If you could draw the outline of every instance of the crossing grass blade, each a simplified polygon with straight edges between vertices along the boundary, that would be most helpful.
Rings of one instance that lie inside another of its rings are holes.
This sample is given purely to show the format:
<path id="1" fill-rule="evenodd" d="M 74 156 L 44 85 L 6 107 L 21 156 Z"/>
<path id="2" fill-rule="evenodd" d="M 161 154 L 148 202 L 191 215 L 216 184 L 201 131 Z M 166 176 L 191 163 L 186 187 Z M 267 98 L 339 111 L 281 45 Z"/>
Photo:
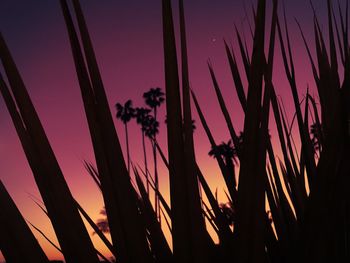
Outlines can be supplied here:
<path id="1" fill-rule="evenodd" d="M 236 92 L 240 102 L 242 108 L 245 113 L 246 110 L 246 97 L 243 86 L 242 81 L 237 64 L 233 49 L 230 50 L 228 44 L 224 41 L 226 53 L 230 66 L 231 72 L 235 85 Z"/>
<path id="2" fill-rule="evenodd" d="M 240 146 L 240 142 L 236 132 L 233 126 L 231 118 L 228 111 L 223 97 L 217 80 L 214 71 L 209 61 L 208 65 L 213 84 L 221 110 L 224 117 L 234 145 L 238 152 L 237 153 L 239 157 L 240 151 L 239 153 Z"/>
<path id="3" fill-rule="evenodd" d="M 20 212 L 1 181 L 0 182 L 0 223 L 1 227 L 0 234 L 0 245 L 2 253 L 8 262 L 21 262 L 25 260 L 29 262 L 47 263 L 49 261 L 47 257 L 29 228 Z"/>
<path id="4" fill-rule="evenodd" d="M 244 127 L 243 132 L 244 136 L 242 157 L 240 163 L 237 211 L 237 221 L 235 225 L 235 230 L 237 237 L 237 245 L 236 250 L 239 263 L 248 261 L 257 262 L 265 257 L 264 240 L 264 228 L 261 223 L 265 215 L 265 188 L 263 175 L 256 168 L 259 161 L 258 153 L 260 152 L 259 148 L 263 142 L 259 140 L 257 134 L 259 134 L 261 107 L 262 90 L 264 55 L 265 21 L 265 1 L 258 1 L 256 24 L 253 45 L 253 51 L 248 79 L 249 83 L 247 99 L 247 109 L 245 115 Z M 249 193 L 254 192 L 253 196 Z M 254 231 L 254 239 L 252 234 Z"/>
<path id="5" fill-rule="evenodd" d="M 236 205 L 237 199 L 237 191 L 234 187 L 234 178 L 231 177 L 229 172 L 222 158 L 219 154 L 215 153 L 215 158 L 217 161 L 221 172 L 223 176 L 232 200 L 233 200 L 233 205 Z M 191 92 L 192 96 L 195 107 L 199 116 L 200 120 L 208 138 L 212 148 L 216 148 L 218 146 L 217 145 L 211 132 L 205 118 L 201 109 L 198 101 L 194 92 L 192 90 Z"/>
<path id="6" fill-rule="evenodd" d="M 100 178 L 101 186 L 107 214 L 109 221 L 113 243 L 118 247 L 118 256 L 121 262 L 138 262 L 142 260 L 147 263 L 152 261 L 147 241 L 146 234 L 138 210 L 138 202 L 133 189 L 125 163 L 119 141 L 116 133 L 97 62 L 83 13 L 79 1 L 72 1 L 77 19 L 87 65 L 85 64 L 83 55 L 66 1 L 61 1 L 62 10 L 64 15 L 69 35 L 77 73 L 84 103 L 85 110 L 93 143 L 96 161 Z"/>
<path id="7" fill-rule="evenodd" d="M 146 226 L 149 231 L 151 249 L 155 256 L 159 262 L 173 262 L 172 252 L 167 242 L 159 222 L 158 223 L 157 217 L 151 203 L 145 187 L 141 179 L 138 171 L 136 167 L 133 167 L 134 172 L 136 181 L 140 194 L 142 202 L 142 210 L 145 218 Z"/>
<path id="8" fill-rule="evenodd" d="M 48 212 L 65 257 L 67 261 L 74 261 L 97 262 L 98 260 L 89 236 L 77 210 L 73 203 L 73 199 L 55 156 L 36 111 L 27 91 L 24 83 L 2 35 L 0 33 L 0 57 L 9 82 L 13 98 L 1 76 L 1 90 L 22 143 L 22 145 L 32 170 Z"/>
<path id="9" fill-rule="evenodd" d="M 184 2 L 183 0 L 179 0 L 180 28 L 181 53 L 182 77 L 182 97 L 183 119 L 183 132 L 184 150 L 187 186 L 184 190 L 187 191 L 188 213 L 189 218 L 193 250 L 194 262 L 204 263 L 209 261 L 208 256 L 208 248 L 210 245 L 211 241 L 207 239 L 208 235 L 203 215 L 202 214 L 201 200 L 199 186 L 197 176 L 194 146 L 193 133 L 194 132 L 193 125 L 191 107 L 190 82 L 189 66 L 187 46 L 186 23 Z"/>

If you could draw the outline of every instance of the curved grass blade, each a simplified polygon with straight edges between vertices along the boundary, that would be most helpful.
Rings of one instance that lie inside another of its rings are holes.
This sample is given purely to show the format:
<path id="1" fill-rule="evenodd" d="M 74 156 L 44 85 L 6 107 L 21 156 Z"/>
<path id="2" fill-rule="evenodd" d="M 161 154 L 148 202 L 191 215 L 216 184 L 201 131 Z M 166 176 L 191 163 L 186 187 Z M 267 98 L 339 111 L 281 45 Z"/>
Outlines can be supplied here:
<path id="1" fill-rule="evenodd" d="M 21 262 L 25 260 L 29 262 L 48 263 L 49 261 L 47 257 L 29 228 L 17 207 L 1 181 L 0 182 L 0 223 L 1 227 L 0 234 L 0 248 L 7 262 Z"/>
<path id="2" fill-rule="evenodd" d="M 11 97 L 11 96 L 4 86 L 4 82 L 1 83 L 3 96 L 6 97 L 8 108 L 15 124 L 28 160 L 36 178 L 36 182 L 45 204 L 57 236 L 67 261 L 72 261 L 97 262 L 98 260 L 91 241 L 77 210 L 73 204 L 73 199 L 58 163 L 33 104 L 31 100 L 15 63 L 1 34 L 0 35 L 0 57 L 9 81 L 10 85 L 15 101 Z M 23 122 L 19 125 L 18 113 Z M 20 111 L 17 112 L 15 104 Z"/>

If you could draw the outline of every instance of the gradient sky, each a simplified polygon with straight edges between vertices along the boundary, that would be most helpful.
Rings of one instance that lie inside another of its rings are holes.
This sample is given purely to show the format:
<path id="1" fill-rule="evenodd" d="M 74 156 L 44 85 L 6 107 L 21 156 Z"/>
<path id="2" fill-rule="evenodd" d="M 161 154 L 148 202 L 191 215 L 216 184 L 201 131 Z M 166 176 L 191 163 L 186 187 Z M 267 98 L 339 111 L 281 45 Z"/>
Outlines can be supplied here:
<path id="1" fill-rule="evenodd" d="M 32 98 L 73 195 L 94 219 L 100 218 L 99 211 L 103 205 L 100 194 L 81 164 L 83 160 L 93 161 L 93 154 L 73 62 L 63 19 L 58 1 L 37 0 L 33 1 L 13 0 L 2 0 L 0 12 L 0 29 L 10 48 Z M 111 1 L 81 0 L 94 45 L 112 112 L 115 115 L 114 104 L 131 98 L 136 106 L 143 106 L 142 93 L 152 87 L 159 86 L 164 89 L 161 11 L 161 1 L 130 0 L 126 1 Z M 243 124 L 242 112 L 238 103 L 223 46 L 223 38 L 232 43 L 236 50 L 237 43 L 233 33 L 234 24 L 250 38 L 242 0 L 194 0 L 185 1 L 191 81 L 192 87 L 197 94 L 208 122 L 218 143 L 229 140 L 228 133 L 214 93 L 206 64 L 207 59 L 211 59 L 228 106 L 236 129 L 241 131 Z M 7 188 L 25 218 L 40 228 L 55 240 L 49 221 L 30 199 L 28 193 L 40 197 L 9 115 L 1 97 L 0 99 L 0 178 Z M 312 42 L 312 13 L 308 0 L 285 1 L 295 59 L 297 79 L 300 89 L 301 98 L 308 83 L 311 88 L 311 93 L 314 93 L 312 77 L 305 50 L 294 17 L 299 20 L 308 39 Z M 213 190 L 218 187 L 220 196 L 223 197 L 223 183 L 217 172 L 216 162 L 207 156 L 210 147 L 206 137 L 198 120 L 195 135 L 197 158 Z M 277 94 L 283 97 L 290 119 L 293 113 L 291 94 L 284 74 L 278 44 L 276 50 L 274 78 Z M 134 162 L 142 164 L 141 135 L 136 124 L 130 124 L 131 156 Z M 164 106 L 160 113 L 161 125 L 159 140 L 162 147 L 166 149 L 166 131 L 164 125 Z M 35 233 L 50 258 L 62 258 L 59 254 L 45 241 Z M 325 9 L 326 1 L 318 1 L 314 5 L 321 18 L 321 24 L 325 24 Z M 161 167 L 161 189 L 168 197 L 168 183 L 166 170 Z M 123 148 L 125 144 L 124 130 L 121 123 L 116 121 L 117 129 Z M 251 3 L 246 3 L 246 8 L 251 19 Z M 94 237 L 98 248 L 105 252 L 98 240 Z M 271 129 L 272 139 L 276 132 Z M 269 2 L 268 14 L 272 11 Z"/>

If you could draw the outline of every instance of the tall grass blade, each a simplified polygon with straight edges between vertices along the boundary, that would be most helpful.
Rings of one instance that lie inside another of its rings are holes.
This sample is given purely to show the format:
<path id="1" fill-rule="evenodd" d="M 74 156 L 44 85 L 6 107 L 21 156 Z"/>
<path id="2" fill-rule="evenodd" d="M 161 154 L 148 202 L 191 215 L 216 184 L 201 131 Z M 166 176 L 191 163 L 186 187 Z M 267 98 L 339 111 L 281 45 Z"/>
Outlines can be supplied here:
<path id="1" fill-rule="evenodd" d="M 39 234 L 40 232 L 40 235 L 44 237 L 44 239 L 48 241 L 56 250 L 63 254 L 62 250 L 50 239 L 48 237 L 44 232 L 34 225 L 32 223 L 28 222 Z"/>
<path id="2" fill-rule="evenodd" d="M 239 150 L 240 148 L 240 142 L 238 137 L 233 126 L 231 118 L 228 111 L 223 97 L 218 83 L 213 69 L 211 64 L 209 62 L 208 65 L 213 84 L 213 86 L 215 90 L 219 104 L 224 117 L 234 145 L 238 152 L 238 157 L 240 154 Z"/>
<path id="3" fill-rule="evenodd" d="M 233 50 L 230 50 L 230 49 L 227 44 L 226 41 L 224 41 L 225 47 L 226 52 L 230 66 L 232 76 L 234 81 L 237 94 L 241 105 L 244 112 L 246 111 L 246 97 L 243 86 L 241 78 Z"/>
<path id="4" fill-rule="evenodd" d="M 91 218 L 88 214 L 81 206 L 77 201 L 75 201 L 79 211 L 83 216 L 92 228 L 94 231 L 100 238 L 106 246 L 114 256 L 115 257 L 117 257 L 116 249 L 113 246 L 93 220 Z"/>
<path id="5" fill-rule="evenodd" d="M 256 23 L 254 38 L 252 60 L 248 79 L 249 81 L 247 101 L 247 108 L 245 116 L 244 127 L 243 133 L 244 137 L 239 179 L 237 214 L 237 221 L 235 225 L 235 231 L 237 235 L 237 244 L 238 262 L 263 262 L 265 256 L 264 235 L 265 237 L 263 221 L 265 214 L 265 184 L 264 175 L 259 168 L 261 168 L 265 162 L 262 155 L 264 148 L 265 140 L 262 140 L 264 136 L 256 136 L 260 131 L 262 87 L 264 68 L 264 50 L 265 28 L 265 8 L 266 2 L 261 0 L 258 3 Z"/>
<path id="6" fill-rule="evenodd" d="M 50 262 L 32 233 L 14 202 L 10 196 L 2 182 L 0 180 L 0 222 L 1 226 L 0 235 L 0 248 L 7 262 L 22 262 L 25 260 L 28 262 L 39 263 Z"/>
<path id="7" fill-rule="evenodd" d="M 75 206 L 70 192 L 44 130 L 18 70 L 12 57 L 1 34 L 0 36 L 0 57 L 9 81 L 12 92 L 28 135 L 24 135 L 26 132 L 20 131 L 22 139 L 27 156 L 37 182 L 41 194 L 51 219 L 51 220 L 65 257 L 68 262 L 84 261 L 87 262 L 97 262 L 97 258 L 90 239 L 83 223 Z M 13 116 L 18 114 L 12 113 Z"/>
<path id="8" fill-rule="evenodd" d="M 190 83 L 187 49 L 186 27 L 184 5 L 183 0 L 179 0 L 181 48 L 182 75 L 183 121 L 183 132 L 184 150 L 187 185 L 187 191 L 189 216 L 193 250 L 194 258 L 194 262 L 208 262 L 208 257 L 207 253 L 208 243 L 206 242 L 207 232 L 204 219 L 202 212 L 201 201 L 197 176 L 193 136 L 193 126 L 191 108 Z"/>
<path id="9" fill-rule="evenodd" d="M 225 181 L 227 187 L 234 205 L 235 207 L 237 200 L 237 191 L 234 186 L 235 184 L 234 179 L 230 174 L 222 158 L 219 154 L 215 153 L 215 158 L 217 161 L 220 169 Z M 205 131 L 210 143 L 212 148 L 216 148 L 218 146 L 217 145 L 212 134 L 206 121 L 204 116 L 197 99 L 194 92 L 191 90 L 192 97 L 198 114 L 203 127 Z"/>
<path id="10" fill-rule="evenodd" d="M 173 258 L 172 257 L 172 253 L 169 246 L 163 233 L 159 222 L 158 222 L 156 214 L 149 199 L 149 195 L 148 195 L 145 187 L 140 177 L 137 168 L 133 167 L 134 172 L 137 185 L 140 193 L 143 206 L 142 210 L 145 218 L 146 225 L 149 231 L 151 249 L 155 256 L 158 262 L 172 262 Z"/>
<path id="11" fill-rule="evenodd" d="M 236 35 L 239 45 L 241 56 L 241 57 L 243 61 L 245 71 L 247 80 L 251 79 L 250 78 L 250 69 L 251 63 L 249 59 L 249 55 L 247 53 L 245 48 L 244 47 L 242 39 L 240 34 L 236 26 L 235 27 Z"/>
<path id="12" fill-rule="evenodd" d="M 175 262 L 185 262 L 183 263 L 195 262 L 193 247 L 193 236 L 188 234 L 192 232 L 191 227 L 190 215 L 188 209 L 188 192 L 183 189 L 187 189 L 186 166 L 185 167 L 183 132 L 182 122 L 181 103 L 179 85 L 178 66 L 172 9 L 170 0 L 162 0 L 163 39 L 165 76 L 167 124 L 168 151 L 169 157 L 170 190 L 172 215 L 172 228 L 173 248 L 174 258 Z"/>
<path id="13" fill-rule="evenodd" d="M 306 133 L 308 132 L 305 128 L 303 124 L 303 120 L 299 101 L 299 97 L 297 89 L 296 82 L 294 66 L 292 52 L 289 38 L 288 29 L 286 20 L 286 16 L 284 16 L 285 25 L 287 42 L 290 63 L 289 67 L 286 50 L 282 35 L 281 28 L 278 21 L 277 24 L 279 38 L 285 70 L 291 89 L 293 97 L 294 104 L 296 111 L 296 115 L 299 129 L 299 133 L 300 137 L 303 147 L 302 146 L 303 151 L 303 155 L 305 159 L 305 162 L 307 173 L 310 178 L 314 178 L 316 174 L 316 166 L 314 158 L 313 153 L 311 142 L 307 138 Z"/>
<path id="14" fill-rule="evenodd" d="M 224 245 L 228 254 L 232 249 L 232 243 L 233 239 L 232 232 L 230 229 L 228 224 L 227 224 L 218 204 L 217 201 L 211 191 L 199 167 L 197 165 L 197 170 L 199 181 L 200 181 L 206 195 L 208 199 L 209 203 L 213 210 L 214 216 L 215 214 L 214 219 L 215 224 L 217 227 L 217 233 L 219 237 L 220 241 L 220 243 Z"/>
<path id="15" fill-rule="evenodd" d="M 141 218 L 138 212 L 137 201 L 128 173 L 123 157 L 119 141 L 114 126 L 103 85 L 90 38 L 83 14 L 80 6 L 79 1 L 73 1 L 74 8 L 77 18 L 87 64 L 86 68 L 79 43 L 69 11 L 66 1 L 60 1 L 65 18 L 70 38 L 71 45 L 85 108 L 95 152 L 95 156 L 100 177 L 101 185 L 110 226 L 112 239 L 118 248 L 118 259 L 122 262 L 138 262 L 142 260 L 145 262 L 152 262 L 149 249 L 146 238 L 146 233 L 142 223 L 140 222 Z"/>

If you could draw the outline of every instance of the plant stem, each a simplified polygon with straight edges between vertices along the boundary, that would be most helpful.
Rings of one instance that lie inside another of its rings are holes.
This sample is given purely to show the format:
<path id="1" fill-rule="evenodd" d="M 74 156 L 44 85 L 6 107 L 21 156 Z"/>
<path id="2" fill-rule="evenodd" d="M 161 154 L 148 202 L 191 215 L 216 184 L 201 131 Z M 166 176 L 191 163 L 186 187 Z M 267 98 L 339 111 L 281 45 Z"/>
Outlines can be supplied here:
<path id="1" fill-rule="evenodd" d="M 148 196 L 149 196 L 149 185 L 148 172 L 147 157 L 146 152 L 145 135 L 143 131 L 142 132 L 142 142 L 143 146 L 144 160 L 145 169 L 146 179 L 146 188 Z"/>
<path id="2" fill-rule="evenodd" d="M 158 192 L 159 190 L 159 182 L 157 166 L 157 155 L 155 143 L 152 143 L 153 150 L 154 164 L 155 182 L 155 186 L 157 190 Z M 158 196 L 159 195 L 155 195 L 155 209 L 156 213 L 159 223 L 161 223 L 161 215 L 159 209 L 160 211 L 160 202 Z M 154 110 L 154 116 L 156 122 L 157 120 L 157 107 L 155 107 Z M 154 135 L 154 141 L 156 141 L 156 132 Z"/>
<path id="3" fill-rule="evenodd" d="M 130 159 L 129 146 L 128 131 L 127 123 L 124 124 L 125 129 L 126 139 L 127 155 L 128 169 L 129 177 L 130 175 Z"/>

